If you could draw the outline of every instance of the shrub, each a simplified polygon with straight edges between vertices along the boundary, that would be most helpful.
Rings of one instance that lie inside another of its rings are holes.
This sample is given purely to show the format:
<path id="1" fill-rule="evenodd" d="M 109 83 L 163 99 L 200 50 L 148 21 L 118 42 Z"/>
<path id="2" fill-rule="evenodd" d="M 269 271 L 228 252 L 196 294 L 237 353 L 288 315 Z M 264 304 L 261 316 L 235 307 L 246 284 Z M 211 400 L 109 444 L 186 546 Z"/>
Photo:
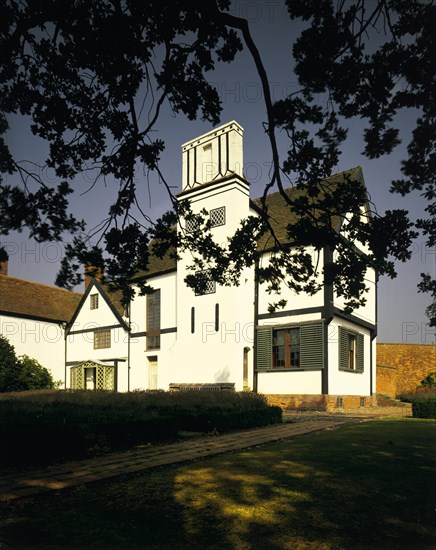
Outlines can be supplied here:
<path id="1" fill-rule="evenodd" d="M 26 386 L 26 390 L 54 389 L 55 383 L 49 371 L 36 360 L 26 355 L 18 357 L 21 364 L 21 376 L 23 381 Z"/>
<path id="2" fill-rule="evenodd" d="M 42 389 L 53 389 L 55 386 L 54 380 L 48 370 L 43 367 L 38 361 L 25 355 L 17 358 L 15 353 L 15 349 L 4 336 L 0 336 L 0 392 L 11 392 Z"/>
<path id="3" fill-rule="evenodd" d="M 436 419 L 436 393 L 431 393 L 433 394 L 428 394 L 419 396 L 414 398 L 412 402 L 412 407 L 413 417 L 418 418 L 425 418 Z"/>
<path id="4" fill-rule="evenodd" d="M 19 371 L 20 367 L 19 362 L 15 354 L 15 349 L 4 336 L 0 336 L 0 392 L 19 391 L 26 388 L 23 387 Z"/>
<path id="5" fill-rule="evenodd" d="M 436 371 L 432 372 L 425 378 L 420 383 L 422 387 L 429 388 L 436 388 Z"/>
<path id="6" fill-rule="evenodd" d="M 179 419 L 181 429 L 189 431 L 197 431 L 207 433 L 215 432 L 222 433 L 237 429 L 242 429 L 263 426 L 282 422 L 282 411 L 280 407 L 274 406 L 270 406 L 263 409 L 239 410 L 223 410 L 205 411 L 194 414 L 182 414 Z"/>

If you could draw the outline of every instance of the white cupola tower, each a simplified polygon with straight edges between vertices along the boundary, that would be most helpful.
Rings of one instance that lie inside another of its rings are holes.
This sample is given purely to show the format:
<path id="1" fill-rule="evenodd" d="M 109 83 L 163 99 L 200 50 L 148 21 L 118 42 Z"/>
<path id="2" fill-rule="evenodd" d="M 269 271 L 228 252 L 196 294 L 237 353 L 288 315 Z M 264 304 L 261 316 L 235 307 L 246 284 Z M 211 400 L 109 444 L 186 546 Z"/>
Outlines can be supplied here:
<path id="1" fill-rule="evenodd" d="M 189 368 L 178 374 L 179 378 L 173 382 L 188 383 L 194 379 L 200 382 L 231 382 L 239 390 L 252 384 L 244 376 L 243 358 L 252 343 L 246 339 L 252 327 L 252 310 L 245 305 L 254 301 L 254 276 L 247 268 L 242 275 L 239 286 L 222 286 L 212 280 L 208 281 L 205 291 L 199 294 L 185 284 L 185 276 L 193 271 L 188 268 L 195 265 L 194 259 L 198 252 L 194 250 L 179 251 L 177 266 L 176 300 L 177 304 L 177 342 L 173 349 L 175 363 L 182 357 L 184 362 L 189 364 Z M 202 213 L 202 218 L 210 221 L 211 235 L 215 242 L 221 246 L 227 246 L 228 240 L 240 226 L 241 221 L 249 216 L 249 185 L 243 175 L 243 129 L 236 121 L 231 121 L 182 145 L 182 190 L 177 197 L 179 201 L 188 200 L 193 214 Z M 178 230 L 190 233 L 194 229 L 189 220 L 181 220 Z"/>
<path id="2" fill-rule="evenodd" d="M 234 174 L 243 178 L 243 128 L 234 120 L 217 128 L 182 145 L 182 192 L 227 176 Z"/>

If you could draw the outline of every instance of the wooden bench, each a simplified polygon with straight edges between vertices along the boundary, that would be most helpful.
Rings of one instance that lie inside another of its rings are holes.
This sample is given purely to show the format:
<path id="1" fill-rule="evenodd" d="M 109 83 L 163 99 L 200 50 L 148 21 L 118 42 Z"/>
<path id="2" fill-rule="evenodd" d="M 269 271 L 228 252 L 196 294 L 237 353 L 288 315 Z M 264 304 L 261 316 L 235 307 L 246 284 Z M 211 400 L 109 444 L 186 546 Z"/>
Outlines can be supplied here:
<path id="1" fill-rule="evenodd" d="M 169 391 L 234 391 L 235 387 L 235 383 L 169 383 Z"/>

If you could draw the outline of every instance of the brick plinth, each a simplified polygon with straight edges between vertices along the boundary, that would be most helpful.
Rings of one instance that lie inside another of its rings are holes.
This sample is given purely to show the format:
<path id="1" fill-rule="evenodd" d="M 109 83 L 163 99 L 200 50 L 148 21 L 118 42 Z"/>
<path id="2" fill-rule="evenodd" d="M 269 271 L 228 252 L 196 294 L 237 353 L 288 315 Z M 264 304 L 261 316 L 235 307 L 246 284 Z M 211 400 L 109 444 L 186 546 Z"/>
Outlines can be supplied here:
<path id="1" fill-rule="evenodd" d="M 297 410 L 328 411 L 364 408 L 376 406 L 376 396 L 366 396 L 364 397 L 352 395 L 343 395 L 339 396 L 333 395 L 305 395 L 301 394 L 295 395 L 288 395 L 271 394 L 265 395 L 270 405 L 278 405 L 284 410 Z"/>

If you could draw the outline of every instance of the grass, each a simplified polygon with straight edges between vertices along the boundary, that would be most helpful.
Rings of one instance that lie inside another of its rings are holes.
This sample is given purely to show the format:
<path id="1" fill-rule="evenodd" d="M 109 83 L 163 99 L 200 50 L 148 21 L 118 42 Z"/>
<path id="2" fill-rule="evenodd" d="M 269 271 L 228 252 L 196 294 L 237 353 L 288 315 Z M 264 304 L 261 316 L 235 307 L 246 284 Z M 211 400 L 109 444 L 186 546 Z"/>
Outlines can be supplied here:
<path id="1" fill-rule="evenodd" d="M 357 549 L 434 548 L 435 472 L 435 421 L 403 419 L 377 421 L 345 426 L 339 429 L 185 465 L 157 470 L 138 476 L 96 485 L 82 486 L 72 491 L 20 501 L 3 510 L 2 531 L 6 544 L 19 548 L 112 548 L 267 549 Z"/>

